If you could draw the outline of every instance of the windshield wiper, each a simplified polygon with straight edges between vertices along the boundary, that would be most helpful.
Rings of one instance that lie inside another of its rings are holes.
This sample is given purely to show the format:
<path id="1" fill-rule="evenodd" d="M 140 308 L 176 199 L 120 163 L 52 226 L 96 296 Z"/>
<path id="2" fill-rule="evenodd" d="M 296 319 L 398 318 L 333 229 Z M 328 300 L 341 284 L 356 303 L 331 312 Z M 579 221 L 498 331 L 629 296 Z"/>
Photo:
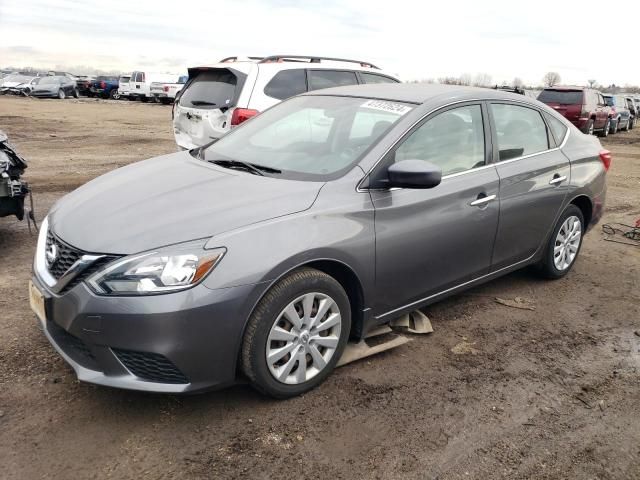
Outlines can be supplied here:
<path id="1" fill-rule="evenodd" d="M 192 100 L 189 102 L 193 105 L 198 106 L 214 106 L 218 104 L 204 100 Z"/>
<path id="2" fill-rule="evenodd" d="M 264 176 L 264 173 L 253 165 L 249 163 L 241 161 L 235 160 L 209 160 L 209 162 L 224 167 L 233 169 L 234 168 L 241 168 L 249 172 L 260 176 Z"/>

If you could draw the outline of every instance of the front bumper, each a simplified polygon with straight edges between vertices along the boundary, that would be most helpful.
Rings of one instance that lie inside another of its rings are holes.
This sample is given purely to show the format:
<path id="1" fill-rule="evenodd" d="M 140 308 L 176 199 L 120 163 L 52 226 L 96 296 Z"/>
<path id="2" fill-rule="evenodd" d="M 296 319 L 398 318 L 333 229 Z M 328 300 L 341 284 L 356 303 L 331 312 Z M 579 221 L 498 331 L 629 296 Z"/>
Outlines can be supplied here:
<path id="1" fill-rule="evenodd" d="M 64 360 L 72 366 L 79 380 L 104 386 L 143 391 L 176 393 L 197 391 L 227 386 L 236 382 L 236 365 L 245 324 L 258 294 L 255 284 L 213 291 L 202 284 L 185 291 L 169 294 L 144 297 L 107 297 L 95 295 L 83 282 L 62 295 L 53 294 L 35 274 L 31 280 L 45 297 L 46 320 L 39 320 L 45 335 Z"/>

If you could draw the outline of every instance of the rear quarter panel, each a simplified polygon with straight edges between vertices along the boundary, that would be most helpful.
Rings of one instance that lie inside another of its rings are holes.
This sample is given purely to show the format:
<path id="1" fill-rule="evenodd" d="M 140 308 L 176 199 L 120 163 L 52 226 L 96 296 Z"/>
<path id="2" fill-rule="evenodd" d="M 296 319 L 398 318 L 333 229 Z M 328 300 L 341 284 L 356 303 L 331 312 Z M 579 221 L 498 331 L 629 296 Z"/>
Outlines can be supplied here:
<path id="1" fill-rule="evenodd" d="M 593 226 L 600 218 L 604 208 L 606 196 L 606 172 L 599 156 L 600 151 L 604 150 L 599 140 L 595 136 L 583 134 L 573 128 L 565 145 L 562 150 L 569 160 L 571 165 L 571 175 L 567 203 L 571 203 L 575 199 L 582 195 L 586 196 L 591 200 L 593 213 L 591 223 L 588 227 Z"/>

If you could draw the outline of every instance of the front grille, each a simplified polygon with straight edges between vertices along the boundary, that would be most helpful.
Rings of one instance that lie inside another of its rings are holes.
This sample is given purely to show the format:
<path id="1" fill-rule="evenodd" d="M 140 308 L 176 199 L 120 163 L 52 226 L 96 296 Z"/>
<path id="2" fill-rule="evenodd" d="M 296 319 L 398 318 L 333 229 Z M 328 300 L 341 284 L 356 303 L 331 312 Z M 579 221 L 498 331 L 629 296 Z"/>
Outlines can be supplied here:
<path id="1" fill-rule="evenodd" d="M 68 332 L 54 322 L 49 320 L 46 327 L 49 333 L 55 342 L 66 354 L 83 367 L 93 370 L 99 370 L 96 359 L 88 346 L 81 340 Z"/>
<path id="2" fill-rule="evenodd" d="M 140 352 L 116 349 L 111 349 L 125 367 L 133 374 L 142 379 L 153 382 L 171 384 L 188 384 L 189 380 L 173 363 L 161 354 L 145 352 Z"/>
<path id="3" fill-rule="evenodd" d="M 56 259 L 52 266 L 48 266 L 51 275 L 56 279 L 58 279 L 85 253 L 62 242 L 54 236 L 50 230 L 48 231 L 46 242 L 46 252 L 50 251 L 54 244 L 57 251 Z"/>
<path id="4" fill-rule="evenodd" d="M 55 245 L 57 253 L 56 259 L 52 266 L 48 266 L 48 270 L 57 281 L 87 252 L 77 249 L 65 243 L 59 239 L 49 230 L 47 233 L 45 252 L 50 251 L 52 245 Z M 105 255 L 95 261 L 71 279 L 59 293 L 63 293 L 71 289 L 83 281 L 106 265 L 119 257 L 111 255 Z"/>

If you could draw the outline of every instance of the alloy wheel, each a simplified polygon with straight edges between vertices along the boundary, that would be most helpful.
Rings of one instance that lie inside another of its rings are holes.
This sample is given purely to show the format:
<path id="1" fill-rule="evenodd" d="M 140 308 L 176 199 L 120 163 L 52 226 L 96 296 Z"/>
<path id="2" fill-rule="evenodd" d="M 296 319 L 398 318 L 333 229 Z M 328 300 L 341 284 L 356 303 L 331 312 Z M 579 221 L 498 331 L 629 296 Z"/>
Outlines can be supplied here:
<path id="1" fill-rule="evenodd" d="M 311 292 L 298 297 L 287 305 L 278 316 L 271 329 L 267 338 L 266 359 L 270 373 L 278 381 L 287 384 L 296 385 L 304 383 L 319 374 L 327 365 L 335 353 L 340 340 L 341 328 L 341 315 L 337 303 L 328 295 L 317 292 Z"/>
<path id="2" fill-rule="evenodd" d="M 554 265 L 559 271 L 563 271 L 569 268 L 575 259 L 579 248 L 582 234 L 582 227 L 580 219 L 575 216 L 569 216 L 562 225 L 557 234 L 554 247 Z"/>
<path id="3" fill-rule="evenodd" d="M 588 129 L 588 133 L 589 135 L 593 135 L 594 131 L 594 123 L 590 121 Z"/>

